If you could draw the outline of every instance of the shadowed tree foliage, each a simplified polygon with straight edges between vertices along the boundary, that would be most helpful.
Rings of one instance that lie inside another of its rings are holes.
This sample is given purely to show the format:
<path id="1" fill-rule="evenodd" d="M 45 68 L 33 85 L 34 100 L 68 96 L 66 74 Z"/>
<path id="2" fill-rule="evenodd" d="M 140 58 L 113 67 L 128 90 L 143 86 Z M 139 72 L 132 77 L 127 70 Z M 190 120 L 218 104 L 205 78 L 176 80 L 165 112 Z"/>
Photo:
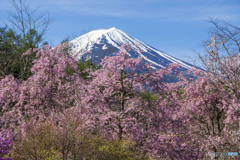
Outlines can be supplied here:
<path id="1" fill-rule="evenodd" d="M 48 16 L 37 16 L 37 9 L 33 9 L 28 5 L 26 0 L 12 0 L 12 5 L 14 9 L 12 11 L 8 11 L 9 18 L 7 23 L 5 23 L 5 26 L 0 26 L 0 76 L 4 76 L 12 74 L 15 77 L 19 79 L 26 80 L 31 74 L 30 68 L 32 67 L 32 62 L 34 59 L 34 54 L 28 55 L 23 56 L 22 54 L 30 49 L 37 48 L 47 43 L 45 41 L 43 44 L 43 37 L 45 34 L 50 21 Z"/>

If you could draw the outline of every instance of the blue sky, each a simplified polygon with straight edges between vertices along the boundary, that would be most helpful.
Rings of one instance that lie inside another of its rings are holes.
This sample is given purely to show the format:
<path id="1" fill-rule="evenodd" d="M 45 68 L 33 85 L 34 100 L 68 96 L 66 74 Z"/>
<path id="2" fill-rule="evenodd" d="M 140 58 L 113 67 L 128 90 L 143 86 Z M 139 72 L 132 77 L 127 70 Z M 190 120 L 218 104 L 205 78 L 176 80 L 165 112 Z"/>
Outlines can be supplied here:
<path id="1" fill-rule="evenodd" d="M 40 7 L 39 11 L 50 16 L 52 20 L 46 35 L 46 40 L 50 42 L 50 44 L 55 45 L 68 36 L 71 39 L 75 38 L 91 30 L 114 27 L 122 30 L 134 37 L 162 51 L 180 59 L 187 61 L 191 61 L 197 58 L 195 51 L 203 53 L 202 42 L 209 38 L 209 32 L 211 25 L 205 21 L 211 18 L 215 18 L 229 22 L 234 24 L 240 26 L 240 0 L 28 0 L 33 8 Z M 6 21 L 7 17 L 6 10 L 11 8 L 10 0 L 0 0 L 0 20 Z"/>

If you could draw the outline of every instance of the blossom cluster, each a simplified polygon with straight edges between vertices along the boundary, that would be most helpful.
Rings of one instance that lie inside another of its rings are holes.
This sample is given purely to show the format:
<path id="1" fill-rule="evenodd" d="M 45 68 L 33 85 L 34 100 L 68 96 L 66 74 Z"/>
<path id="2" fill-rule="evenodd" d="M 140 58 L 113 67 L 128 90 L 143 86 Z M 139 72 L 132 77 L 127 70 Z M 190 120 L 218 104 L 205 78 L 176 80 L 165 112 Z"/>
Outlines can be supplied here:
<path id="1" fill-rule="evenodd" d="M 111 141 L 118 140 L 122 142 L 130 139 L 134 142 L 134 146 L 148 157 L 155 159 L 200 159 L 206 157 L 208 152 L 220 152 L 226 150 L 230 150 L 234 152 L 239 150 L 239 120 L 240 116 L 239 103 L 239 95 L 240 91 L 239 82 L 236 76 L 230 76 L 226 77 L 227 72 L 217 79 L 211 73 L 207 73 L 201 70 L 193 69 L 190 74 L 194 77 L 194 80 L 184 77 L 179 71 L 179 65 L 173 64 L 158 70 L 153 70 L 146 64 L 142 58 L 132 58 L 127 55 L 130 46 L 124 45 L 116 55 L 109 57 L 105 57 L 102 61 L 99 68 L 95 70 L 87 68 L 83 71 L 79 69 L 79 64 L 69 53 L 67 43 L 53 48 L 46 46 L 40 49 L 35 49 L 36 53 L 36 59 L 31 70 L 33 75 L 24 81 L 17 79 L 10 75 L 0 79 L 0 106 L 2 113 L 0 117 L 1 131 L 10 130 L 15 132 L 13 134 L 18 135 L 14 143 L 19 143 L 19 141 L 29 135 L 29 126 L 33 126 L 38 129 L 38 125 L 49 121 L 64 133 L 64 127 L 69 128 L 73 127 L 61 123 L 61 116 L 70 111 L 75 121 L 79 122 L 89 134 L 98 134 L 102 137 Z M 12 141 L 10 135 L 2 135 L 1 140 L 1 155 L 8 154 Z M 169 76 L 176 76 L 179 82 L 171 83 L 164 79 Z M 233 70 L 237 68 L 239 61 L 234 60 L 231 66 L 226 69 Z M 55 148 L 51 148 L 51 152 L 58 153 Z M 83 73 L 88 76 L 83 78 Z"/>
<path id="2" fill-rule="evenodd" d="M 11 160 L 11 158 L 3 158 L 5 154 L 6 156 L 9 152 L 11 148 L 12 142 L 12 135 L 8 132 L 1 132 L 0 135 L 0 157 L 1 155 L 0 160 Z"/>

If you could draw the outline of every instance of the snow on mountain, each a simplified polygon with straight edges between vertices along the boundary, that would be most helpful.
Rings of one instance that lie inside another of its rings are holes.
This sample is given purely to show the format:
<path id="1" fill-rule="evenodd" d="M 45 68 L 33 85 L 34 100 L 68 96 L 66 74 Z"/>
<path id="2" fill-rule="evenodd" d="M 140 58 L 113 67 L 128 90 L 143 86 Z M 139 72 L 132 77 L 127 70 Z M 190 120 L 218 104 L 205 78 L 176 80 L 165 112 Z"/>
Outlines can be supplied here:
<path id="1" fill-rule="evenodd" d="M 135 57 L 140 56 L 149 63 L 152 68 L 161 68 L 171 63 L 177 63 L 181 65 L 184 69 L 191 69 L 192 65 L 183 61 L 173 57 L 154 48 L 130 36 L 124 32 L 120 30 L 113 27 L 109 29 L 101 29 L 92 31 L 77 38 L 71 41 L 73 45 L 73 53 L 80 53 L 78 56 L 79 59 L 84 59 L 86 60 L 92 58 L 93 62 L 99 63 L 104 56 L 110 56 L 119 50 L 122 44 L 127 44 L 138 50 L 140 49 L 142 51 L 137 54 L 133 52 L 129 53 L 131 57 Z"/>

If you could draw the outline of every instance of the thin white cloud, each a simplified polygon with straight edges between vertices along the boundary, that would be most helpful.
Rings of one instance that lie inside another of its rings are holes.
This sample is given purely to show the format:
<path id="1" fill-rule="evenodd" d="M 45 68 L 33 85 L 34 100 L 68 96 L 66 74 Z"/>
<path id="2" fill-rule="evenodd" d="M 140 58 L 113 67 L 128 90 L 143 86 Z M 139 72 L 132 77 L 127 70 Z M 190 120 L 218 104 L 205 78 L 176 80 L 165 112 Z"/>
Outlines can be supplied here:
<path id="1" fill-rule="evenodd" d="M 169 21 L 196 20 L 205 19 L 210 17 L 221 18 L 226 20 L 230 19 L 233 20 L 237 19 L 240 11 L 240 6 L 230 5 L 224 5 L 210 1 L 208 2 L 192 0 L 184 0 L 180 2 L 175 0 L 171 0 L 167 2 L 154 0 L 131 0 L 133 1 L 125 0 L 90 0 L 86 1 L 80 0 L 81 1 L 73 0 L 65 1 L 61 0 L 57 2 L 57 4 L 55 0 L 50 2 L 55 5 L 56 9 L 59 9 L 59 12 L 64 12 L 67 14 L 75 15 L 102 16 L 116 17 L 127 18 L 139 18 L 156 19 L 165 21 Z M 194 5 L 197 1 L 199 4 Z"/>
<path id="2" fill-rule="evenodd" d="M 176 0 L 50 0 L 42 0 L 40 1 L 30 1 L 33 5 L 42 7 L 44 10 L 55 14 L 73 16 L 99 16 L 125 18 L 142 18 L 157 21 L 197 21 L 210 18 L 209 17 L 222 19 L 225 20 L 238 20 L 240 12 L 240 5 L 235 5 L 231 3 L 227 3 L 228 0 L 180 0 L 182 1 Z M 6 9 L 6 1 L 0 0 L 0 4 L 4 4 Z"/>

